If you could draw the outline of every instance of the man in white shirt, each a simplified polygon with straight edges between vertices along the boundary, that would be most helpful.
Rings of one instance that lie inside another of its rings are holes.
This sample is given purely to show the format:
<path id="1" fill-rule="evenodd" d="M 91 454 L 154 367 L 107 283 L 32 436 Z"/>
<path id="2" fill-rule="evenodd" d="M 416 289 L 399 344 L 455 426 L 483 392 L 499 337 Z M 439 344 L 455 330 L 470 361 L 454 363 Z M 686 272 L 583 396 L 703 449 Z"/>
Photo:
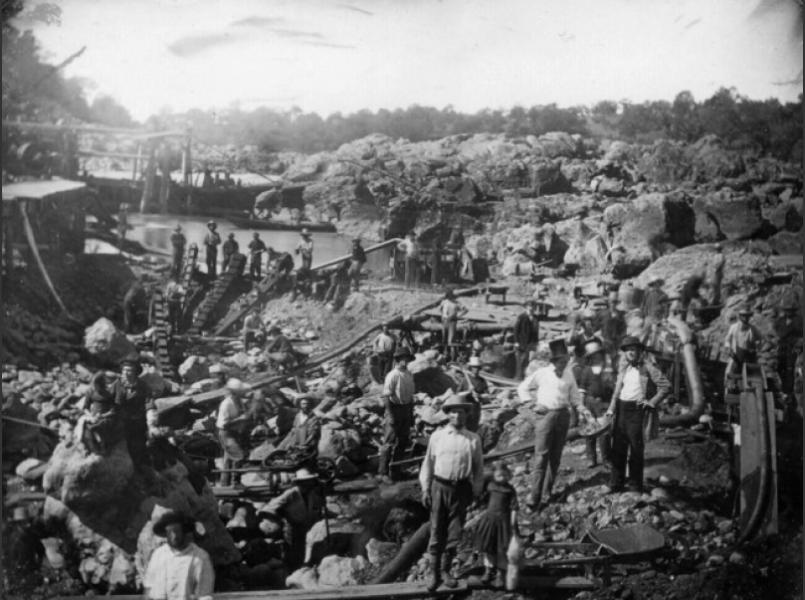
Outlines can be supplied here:
<path id="1" fill-rule="evenodd" d="M 391 369 L 393 364 L 393 358 L 396 347 L 396 340 L 389 332 L 388 325 L 383 324 L 380 332 L 376 338 L 372 341 L 372 349 L 375 356 L 378 373 L 381 378 L 385 378 Z"/>
<path id="2" fill-rule="evenodd" d="M 144 577 L 145 597 L 149 600 L 211 600 L 214 586 L 215 574 L 208 553 L 193 542 L 194 521 L 178 512 L 168 511 L 159 518 L 153 528 L 155 534 L 166 539 L 167 543 L 156 548 L 150 556 Z"/>
<path id="3" fill-rule="evenodd" d="M 301 268 L 304 269 L 310 269 L 312 265 L 313 247 L 313 241 L 310 232 L 304 227 L 300 232 L 301 238 L 296 247 L 295 254 L 300 255 L 302 263 Z"/>
<path id="4" fill-rule="evenodd" d="M 538 369 L 520 383 L 517 390 L 519 398 L 523 403 L 530 404 L 536 416 L 534 433 L 535 437 L 534 468 L 532 489 L 526 504 L 532 510 L 538 510 L 544 499 L 549 499 L 558 472 L 562 453 L 568 433 L 571 416 L 570 407 L 575 407 L 576 411 L 587 420 L 592 420 L 591 412 L 582 404 L 582 397 L 571 370 L 567 368 L 570 356 L 564 339 L 557 339 L 549 343 L 551 354 L 551 365 Z"/>
<path id="5" fill-rule="evenodd" d="M 216 421 L 216 426 L 220 443 L 224 453 L 223 462 L 223 468 L 219 480 L 220 485 L 229 486 L 232 480 L 232 472 L 227 470 L 232 469 L 245 458 L 245 433 L 250 417 L 245 410 L 242 399 L 248 390 L 248 386 L 239 379 L 233 378 L 228 381 L 226 386 L 228 393 L 219 406 Z"/>
<path id="6" fill-rule="evenodd" d="M 449 423 L 431 435 L 425 457 L 422 464 L 419 477 L 423 503 L 431 512 L 431 525 L 429 549 L 432 558 L 430 579 L 428 585 L 429 591 L 435 591 L 442 581 L 448 587 L 456 587 L 457 582 L 450 572 L 465 522 L 467 509 L 473 498 L 480 496 L 483 484 L 483 467 L 482 444 L 479 436 L 465 428 L 468 411 L 473 407 L 458 395 L 453 395 L 443 404 L 442 409 L 449 416 Z"/>
<path id="7" fill-rule="evenodd" d="M 445 348 L 445 353 L 451 357 L 451 346 L 454 340 L 456 332 L 458 318 L 467 312 L 467 308 L 458 303 L 455 297 L 453 290 L 447 290 L 444 298 L 440 306 L 440 310 L 442 330 L 442 342 Z"/>
<path id="8" fill-rule="evenodd" d="M 743 364 L 756 362 L 761 339 L 760 331 L 749 322 L 753 312 L 752 307 L 747 304 L 739 308 L 738 314 L 739 320 L 731 325 L 725 337 L 724 346 L 729 358 L 725 370 L 725 390 L 730 388 L 730 375 L 736 372 L 741 372 Z"/>
<path id="9" fill-rule="evenodd" d="M 244 350 L 248 352 L 251 343 L 255 342 L 260 346 L 264 340 L 264 326 L 259 314 L 259 309 L 254 310 L 249 312 L 245 318 L 242 331 Z"/>
<path id="10" fill-rule="evenodd" d="M 405 277 L 405 288 L 419 287 L 419 248 L 415 238 L 415 234 L 411 231 L 399 245 L 398 249 L 404 251 Z"/>
<path id="11" fill-rule="evenodd" d="M 414 358 L 407 348 L 403 347 L 398 349 L 394 356 L 396 364 L 386 377 L 384 383 L 383 396 L 385 407 L 384 436 L 382 445 L 379 453 L 378 474 L 382 480 L 388 482 L 390 473 L 390 463 L 402 458 L 407 448 L 410 437 L 410 431 L 413 424 L 413 398 L 415 391 L 413 376 L 407 368 L 407 364 Z"/>

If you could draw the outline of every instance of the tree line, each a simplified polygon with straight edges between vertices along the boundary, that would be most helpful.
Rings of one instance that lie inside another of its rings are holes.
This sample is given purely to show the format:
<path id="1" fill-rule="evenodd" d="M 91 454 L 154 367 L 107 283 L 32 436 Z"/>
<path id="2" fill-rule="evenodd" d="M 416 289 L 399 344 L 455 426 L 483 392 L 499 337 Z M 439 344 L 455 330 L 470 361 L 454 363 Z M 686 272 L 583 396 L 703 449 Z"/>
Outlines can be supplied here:
<path id="1" fill-rule="evenodd" d="M 308 153 L 335 149 L 341 145 L 375 132 L 416 142 L 459 134 L 500 133 L 515 136 L 539 135 L 553 130 L 648 144 L 661 138 L 692 142 L 707 134 L 715 134 L 732 147 L 799 163 L 802 156 L 802 94 L 796 102 L 781 103 L 778 99 L 754 100 L 740 95 L 735 89 L 722 88 L 705 100 L 697 101 L 689 91 L 680 92 L 672 101 L 657 100 L 638 103 L 605 100 L 591 106 L 560 107 L 555 104 L 505 109 L 485 109 L 472 113 L 458 112 L 451 106 L 439 108 L 416 105 L 395 110 L 361 111 L 346 115 L 337 112 L 325 117 L 298 109 L 278 110 L 263 107 L 247 111 L 236 106 L 217 112 L 194 109 L 179 113 L 166 109 L 146 120 L 145 126 L 156 128 L 192 128 L 194 138 L 209 145 L 254 145 L 264 152 L 295 151 Z M 31 31 L 20 31 L 8 21 L 24 8 L 21 0 L 3 0 L 2 118 L 53 122 L 70 119 L 113 126 L 129 127 L 139 125 L 118 101 L 102 94 L 89 103 L 86 93 L 92 82 L 64 77 L 60 71 L 43 59 L 40 46 Z M 41 3 L 33 17 L 48 22 L 59 22 L 60 10 L 56 5 Z"/>

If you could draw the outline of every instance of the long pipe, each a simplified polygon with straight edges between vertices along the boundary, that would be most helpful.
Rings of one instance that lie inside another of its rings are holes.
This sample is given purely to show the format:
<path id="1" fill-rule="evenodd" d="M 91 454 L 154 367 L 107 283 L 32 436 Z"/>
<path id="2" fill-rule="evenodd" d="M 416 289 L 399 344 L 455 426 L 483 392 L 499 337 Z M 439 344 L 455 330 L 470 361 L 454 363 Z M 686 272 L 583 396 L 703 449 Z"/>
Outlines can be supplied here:
<path id="1" fill-rule="evenodd" d="M 690 403 L 690 410 L 687 414 L 660 417 L 659 424 L 666 427 L 683 426 L 697 423 L 704 410 L 704 391 L 699 368 L 695 353 L 694 337 L 688 326 L 677 317 L 670 317 L 668 321 L 675 331 L 680 340 L 682 356 L 685 367 L 686 380 Z"/>
<path id="2" fill-rule="evenodd" d="M 378 584 L 389 583 L 395 580 L 398 576 L 412 565 L 423 553 L 426 549 L 430 534 L 430 522 L 425 522 L 420 527 L 406 542 L 401 548 L 399 552 L 369 584 Z"/>

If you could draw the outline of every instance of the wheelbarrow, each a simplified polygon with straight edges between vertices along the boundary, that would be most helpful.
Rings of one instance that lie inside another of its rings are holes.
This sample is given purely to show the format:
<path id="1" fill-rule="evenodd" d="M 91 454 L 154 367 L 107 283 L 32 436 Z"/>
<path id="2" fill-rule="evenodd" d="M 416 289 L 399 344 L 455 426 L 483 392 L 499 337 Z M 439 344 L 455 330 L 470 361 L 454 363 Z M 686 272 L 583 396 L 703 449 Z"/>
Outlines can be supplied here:
<path id="1" fill-rule="evenodd" d="M 526 561 L 521 570 L 520 587 L 537 587 L 589 589 L 611 583 L 611 567 L 617 564 L 631 564 L 652 559 L 660 555 L 665 549 L 665 537 L 659 532 L 643 523 L 624 527 L 609 529 L 592 529 L 586 533 L 580 542 L 547 542 L 535 544 L 534 548 L 553 554 L 566 552 L 572 555 L 564 558 L 541 559 Z"/>

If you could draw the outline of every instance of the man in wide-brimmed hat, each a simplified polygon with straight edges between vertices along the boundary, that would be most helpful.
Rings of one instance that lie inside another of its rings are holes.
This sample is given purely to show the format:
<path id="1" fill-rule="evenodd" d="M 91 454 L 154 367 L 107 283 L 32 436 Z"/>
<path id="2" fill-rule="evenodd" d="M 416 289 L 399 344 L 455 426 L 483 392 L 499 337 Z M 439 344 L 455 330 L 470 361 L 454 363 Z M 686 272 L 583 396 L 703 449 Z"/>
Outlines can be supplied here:
<path id="1" fill-rule="evenodd" d="M 539 321 L 537 311 L 538 304 L 536 300 L 530 300 L 526 302 L 523 312 L 517 318 L 514 325 L 513 331 L 515 346 L 515 358 L 516 362 L 515 373 L 515 379 L 519 380 L 523 378 L 529 359 L 530 352 L 536 349 L 539 337 Z"/>
<path id="2" fill-rule="evenodd" d="M 584 346 L 584 364 L 578 377 L 577 382 L 584 404 L 596 418 L 605 414 L 612 394 L 614 381 L 612 369 L 607 366 L 606 354 L 602 344 L 597 340 L 590 340 Z M 605 463 L 609 461 L 611 439 L 607 431 L 596 438 L 590 437 L 586 439 L 586 451 L 590 467 L 595 467 L 598 463 L 596 447 L 596 439 L 600 447 L 602 460 Z"/>
<path id="3" fill-rule="evenodd" d="M 390 469 L 390 462 L 396 461 L 402 458 L 408 447 L 410 436 L 410 430 L 413 424 L 413 399 L 415 388 L 413 377 L 406 365 L 413 359 L 413 354 L 404 345 L 396 350 L 394 356 L 395 366 L 387 375 L 384 382 L 383 395 L 385 415 L 383 443 L 379 451 L 378 474 L 385 482 L 395 471 Z"/>
<path id="4" fill-rule="evenodd" d="M 300 238 L 295 250 L 295 254 L 301 255 L 301 269 L 309 269 L 312 267 L 313 251 L 314 246 L 311 234 L 310 233 L 307 228 L 303 228 L 300 232 Z"/>
<path id="5" fill-rule="evenodd" d="M 195 529 L 195 521 L 182 513 L 170 510 L 164 513 L 153 526 L 154 535 L 166 538 L 167 543 L 156 548 L 150 556 L 143 580 L 145 591 L 144 598 L 159 600 L 178 599 L 211 600 L 214 586 L 215 575 L 210 557 L 207 552 L 195 544 L 193 537 Z"/>
<path id="6" fill-rule="evenodd" d="M 318 455 L 318 446 L 321 435 L 321 422 L 319 418 L 313 411 L 317 400 L 309 394 L 301 394 L 296 401 L 299 411 L 294 418 L 292 427 L 278 447 L 282 449 L 292 450 L 297 456 L 304 457 L 306 465 L 314 466 Z"/>
<path id="7" fill-rule="evenodd" d="M 724 345 L 728 358 L 725 374 L 725 390 L 732 387 L 729 383 L 731 374 L 740 372 L 744 363 L 752 363 L 757 361 L 759 348 L 762 338 L 758 329 L 749 322 L 753 312 L 752 306 L 748 303 L 744 303 L 737 310 L 738 321 L 731 325 L 725 337 Z"/>
<path id="8" fill-rule="evenodd" d="M 120 376 L 114 383 L 109 391 L 123 423 L 128 450 L 129 454 L 136 469 L 151 464 L 150 457 L 147 451 L 147 437 L 148 433 L 147 418 L 147 411 L 155 409 L 152 396 L 146 384 L 138 377 L 142 371 L 139 354 L 134 352 L 124 357 L 120 364 Z"/>
<path id="9" fill-rule="evenodd" d="M 534 466 L 532 490 L 525 505 L 536 511 L 543 501 L 547 502 L 550 497 L 555 479 L 558 473 L 562 453 L 569 428 L 572 407 L 587 420 L 592 420 L 591 412 L 582 404 L 582 398 L 571 370 L 567 368 L 570 358 L 565 340 L 560 338 L 549 342 L 551 365 L 539 369 L 522 381 L 517 390 L 519 399 L 531 408 L 536 416 Z"/>
<path id="10" fill-rule="evenodd" d="M 446 400 L 441 409 L 449 416 L 449 423 L 431 435 L 419 475 L 423 503 L 431 512 L 431 524 L 429 550 L 431 557 L 431 576 L 428 582 L 428 590 L 435 591 L 441 582 L 450 587 L 455 587 L 458 583 L 451 573 L 451 568 L 463 530 L 467 509 L 473 498 L 480 496 L 483 480 L 483 465 L 482 444 L 479 436 L 466 428 L 467 413 L 473 406 L 459 395 L 453 395 Z"/>
<path id="11" fill-rule="evenodd" d="M 231 469 L 235 468 L 246 456 L 250 418 L 246 411 L 243 400 L 250 387 L 238 378 L 230 378 L 226 385 L 227 394 L 219 406 L 216 421 L 219 441 L 224 453 L 222 471 L 219 478 L 219 485 L 224 486 L 229 486 L 233 480 Z M 236 476 L 235 481 L 240 479 Z"/>
<path id="12" fill-rule="evenodd" d="M 643 491 L 643 471 L 644 443 L 647 429 L 652 429 L 656 419 L 656 406 L 670 393 L 671 387 L 670 382 L 658 368 L 642 356 L 643 346 L 640 340 L 633 336 L 625 336 L 621 343 L 621 349 L 626 357 L 620 366 L 607 415 L 613 417 L 611 460 L 612 465 L 610 491 L 615 492 L 622 491 L 625 483 L 630 490 Z M 629 469 L 627 480 L 626 474 L 627 456 Z"/>
<path id="13" fill-rule="evenodd" d="M 180 224 L 178 224 L 170 237 L 173 252 L 172 253 L 172 268 L 171 272 L 173 277 L 177 278 L 181 277 L 185 250 L 187 240 L 183 232 Z"/>
<path id="14" fill-rule="evenodd" d="M 286 543 L 286 563 L 291 571 L 301 567 L 305 559 L 306 543 L 306 534 L 315 523 L 320 519 L 325 508 L 325 503 L 317 475 L 307 468 L 303 467 L 295 472 L 294 485 L 272 500 L 260 511 L 269 515 L 282 518 L 287 525 L 284 529 L 284 536 Z"/>
<path id="15" fill-rule="evenodd" d="M 235 234 L 233 232 L 228 234 L 227 240 L 223 243 L 222 248 L 223 257 L 222 266 L 222 272 L 226 272 L 232 259 L 239 251 L 239 245 L 235 238 Z"/>
<path id="16" fill-rule="evenodd" d="M 206 251 L 206 258 L 207 274 L 210 279 L 215 279 L 217 275 L 217 255 L 218 247 L 221 243 L 221 238 L 217 231 L 217 223 L 210 221 L 207 223 L 208 231 L 203 240 Z"/>

